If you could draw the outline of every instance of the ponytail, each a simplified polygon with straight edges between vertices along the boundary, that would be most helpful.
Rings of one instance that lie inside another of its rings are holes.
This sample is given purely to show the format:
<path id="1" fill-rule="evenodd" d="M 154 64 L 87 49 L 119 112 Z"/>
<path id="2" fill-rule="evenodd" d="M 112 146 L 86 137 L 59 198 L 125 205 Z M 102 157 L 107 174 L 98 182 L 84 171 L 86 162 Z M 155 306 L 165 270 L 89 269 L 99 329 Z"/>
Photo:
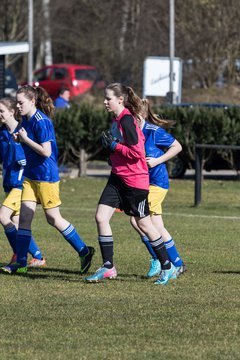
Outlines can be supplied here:
<path id="1" fill-rule="evenodd" d="M 141 111 L 142 106 L 142 102 L 140 97 L 135 93 L 131 87 L 126 87 L 127 92 L 128 96 L 125 105 L 125 107 L 128 108 L 131 113 L 135 116 Z"/>
<path id="2" fill-rule="evenodd" d="M 35 90 L 37 94 L 37 98 L 36 107 L 45 114 L 51 118 L 54 114 L 55 107 L 54 107 L 52 99 L 44 88 L 40 87 L 36 87 Z"/>

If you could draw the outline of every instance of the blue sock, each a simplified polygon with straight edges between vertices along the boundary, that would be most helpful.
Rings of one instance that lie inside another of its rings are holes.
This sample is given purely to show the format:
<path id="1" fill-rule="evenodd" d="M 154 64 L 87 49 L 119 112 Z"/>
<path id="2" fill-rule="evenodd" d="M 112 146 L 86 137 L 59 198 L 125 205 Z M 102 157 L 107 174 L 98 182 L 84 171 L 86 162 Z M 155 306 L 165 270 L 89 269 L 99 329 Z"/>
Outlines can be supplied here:
<path id="1" fill-rule="evenodd" d="M 180 266 L 184 263 L 183 262 L 178 252 L 174 242 L 173 239 L 171 239 L 166 242 L 165 241 L 165 245 L 169 258 L 174 265 L 175 266 L 179 267 Z"/>
<path id="2" fill-rule="evenodd" d="M 17 262 L 23 267 L 27 266 L 27 256 L 30 243 L 32 237 L 31 234 L 31 230 L 25 229 L 21 229 L 19 228 L 18 230 L 16 247 L 17 253 Z"/>
<path id="3" fill-rule="evenodd" d="M 145 245 L 148 251 L 154 260 L 157 260 L 157 258 L 156 254 L 153 249 L 151 245 L 147 236 L 145 235 L 140 237 L 142 238 L 141 239 L 142 241 Z"/>
<path id="4" fill-rule="evenodd" d="M 43 258 L 41 253 L 40 250 L 35 242 L 34 238 L 32 237 L 30 242 L 28 251 L 32 256 L 32 257 L 37 259 L 40 260 Z"/>
<path id="5" fill-rule="evenodd" d="M 76 230 L 72 224 L 68 224 L 70 225 L 63 231 L 61 233 L 71 246 L 82 256 L 86 255 L 88 252 L 88 248 L 84 242 L 81 239 Z"/>
<path id="6" fill-rule="evenodd" d="M 15 226 L 11 226 L 13 227 L 4 228 L 5 234 L 13 251 L 14 254 L 16 254 L 17 249 L 16 251 L 17 235 L 17 230 Z"/>
<path id="7" fill-rule="evenodd" d="M 17 230 L 15 226 L 12 226 L 12 227 L 4 229 L 6 235 L 14 253 L 16 254 L 17 250 L 16 248 L 17 234 Z M 40 260 L 42 259 L 42 255 L 40 251 L 33 238 L 32 237 L 29 247 L 29 252 L 33 257 L 38 259 Z"/>

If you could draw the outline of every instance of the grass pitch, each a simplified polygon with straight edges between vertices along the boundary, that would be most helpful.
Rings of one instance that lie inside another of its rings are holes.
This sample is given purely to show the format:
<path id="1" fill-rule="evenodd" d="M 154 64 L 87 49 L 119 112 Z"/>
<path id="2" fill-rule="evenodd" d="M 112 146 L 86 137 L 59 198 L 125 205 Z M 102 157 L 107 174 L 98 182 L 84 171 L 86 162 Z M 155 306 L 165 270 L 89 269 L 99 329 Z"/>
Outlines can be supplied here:
<path id="1" fill-rule="evenodd" d="M 240 186 L 239 182 L 204 180 L 202 192 L 202 206 L 193 208 L 194 194 L 194 183 L 190 180 L 178 181 L 171 181 L 171 188 L 165 201 L 164 212 L 165 225 L 173 236 L 179 251 L 188 267 L 188 272 L 178 279 L 165 286 L 154 285 L 153 280 L 145 277 L 149 267 L 149 256 L 134 230 L 130 227 L 128 217 L 121 213 L 115 213 L 112 223 L 115 242 L 115 263 L 119 274 L 117 279 L 98 284 L 86 284 L 78 273 L 79 261 L 75 253 L 58 232 L 47 224 L 41 208 L 38 209 L 33 225 L 33 234 L 47 261 L 48 267 L 40 270 L 32 270 L 25 276 L 8 276 L 0 273 L 1 291 L 0 318 L 0 360 L 104 360 L 140 360 L 144 359 L 197 360 L 239 359 L 240 349 L 239 343 L 240 305 L 239 297 L 240 279 Z M 94 216 L 98 199 L 107 179 L 89 177 L 80 179 L 65 179 L 61 182 L 62 214 L 73 223 L 86 243 L 95 247 L 96 251 L 90 273 L 97 269 L 101 262 Z M 12 255 L 1 227 L 0 262 L 6 264 Z"/>

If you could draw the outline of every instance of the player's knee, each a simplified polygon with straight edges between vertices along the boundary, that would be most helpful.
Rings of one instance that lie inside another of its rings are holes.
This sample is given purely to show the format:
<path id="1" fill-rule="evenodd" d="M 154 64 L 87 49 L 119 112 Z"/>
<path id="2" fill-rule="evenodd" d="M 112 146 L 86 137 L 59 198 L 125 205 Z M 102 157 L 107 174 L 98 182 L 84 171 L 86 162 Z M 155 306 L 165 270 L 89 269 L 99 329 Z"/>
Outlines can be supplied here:
<path id="1" fill-rule="evenodd" d="M 136 221 L 137 224 L 139 228 L 142 232 L 147 233 L 151 225 L 149 222 L 143 221 Z"/>
<path id="2" fill-rule="evenodd" d="M 11 223 L 11 221 L 10 217 L 7 216 L 3 214 L 0 214 L 0 223 L 4 226 L 9 225 L 7 224 Z"/>
<path id="3" fill-rule="evenodd" d="M 138 224 L 139 229 L 143 232 L 145 233 L 148 229 L 148 227 L 143 224 L 139 223 L 141 224 Z"/>
<path id="4" fill-rule="evenodd" d="M 46 217 L 48 224 L 54 227 L 56 227 L 56 219 L 55 218 L 50 216 L 46 216 Z"/>
<path id="5" fill-rule="evenodd" d="M 103 224 L 107 221 L 106 216 L 102 213 L 97 213 L 95 216 L 95 220 L 97 224 Z"/>

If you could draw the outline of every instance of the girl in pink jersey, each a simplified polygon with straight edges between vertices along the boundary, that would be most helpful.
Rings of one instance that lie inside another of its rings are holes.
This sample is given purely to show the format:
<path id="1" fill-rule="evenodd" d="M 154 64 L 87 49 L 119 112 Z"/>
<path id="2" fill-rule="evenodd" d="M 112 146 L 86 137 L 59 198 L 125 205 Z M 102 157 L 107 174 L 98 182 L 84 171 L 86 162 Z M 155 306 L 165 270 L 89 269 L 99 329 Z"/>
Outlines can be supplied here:
<path id="1" fill-rule="evenodd" d="M 110 222 L 112 216 L 118 207 L 128 215 L 134 217 L 139 228 L 147 235 L 154 250 L 162 266 L 162 271 L 157 284 L 166 284 L 171 278 L 175 277 L 175 267 L 169 260 L 165 246 L 160 234 L 157 229 L 153 226 L 150 218 L 147 198 L 149 190 L 149 180 L 148 169 L 145 158 L 144 141 L 144 136 L 138 125 L 134 116 L 140 112 L 142 107 L 142 101 L 134 92 L 131 88 L 118 83 L 114 83 L 107 86 L 105 93 L 105 97 L 104 104 L 107 111 L 113 112 L 114 116 L 110 131 L 103 132 L 102 137 L 102 145 L 110 151 L 110 161 L 112 166 L 112 170 L 106 186 L 100 198 L 96 213 L 96 219 L 98 231 L 98 238 L 103 261 L 103 266 L 92 275 L 84 279 L 88 282 L 98 282 L 108 278 L 116 278 L 117 272 L 113 262 L 113 237 Z"/>

